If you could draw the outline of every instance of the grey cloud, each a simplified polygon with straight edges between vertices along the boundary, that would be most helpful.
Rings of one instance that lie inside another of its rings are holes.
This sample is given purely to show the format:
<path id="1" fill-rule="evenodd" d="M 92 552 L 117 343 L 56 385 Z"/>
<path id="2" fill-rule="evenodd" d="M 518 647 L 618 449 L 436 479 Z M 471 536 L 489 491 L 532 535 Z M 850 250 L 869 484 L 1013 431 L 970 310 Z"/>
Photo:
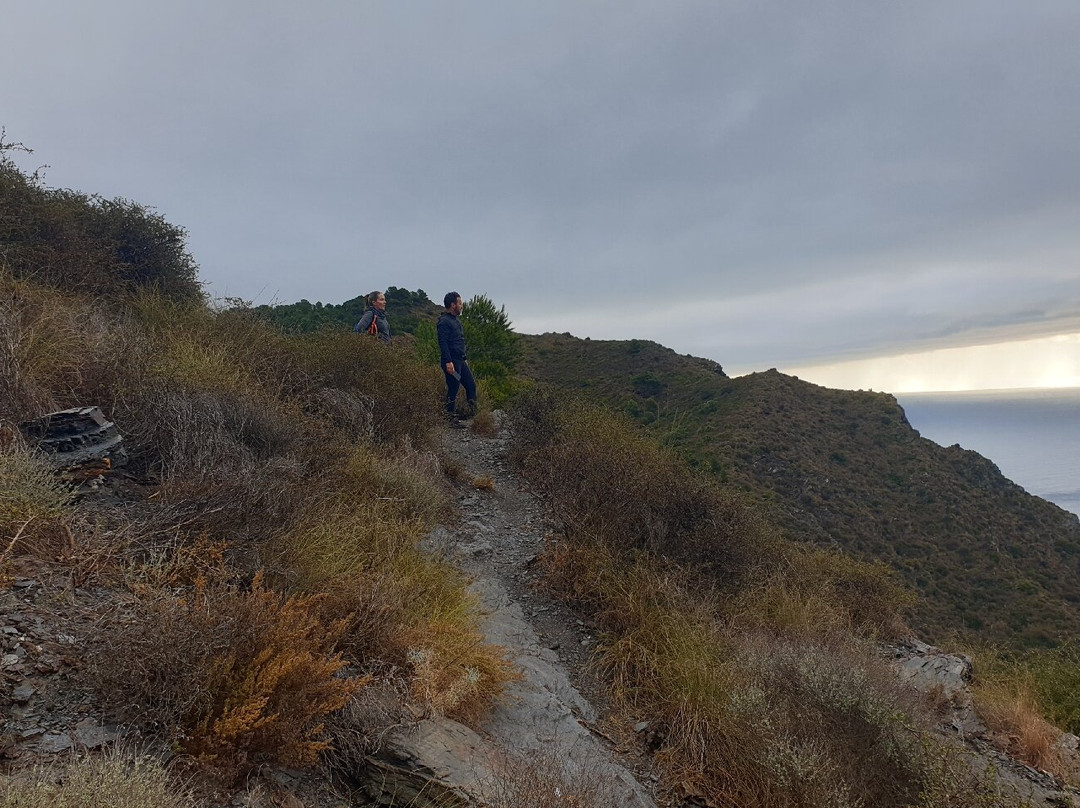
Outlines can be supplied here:
<path id="1" fill-rule="evenodd" d="M 437 3 L 191 3 L 162 7 L 110 0 L 89 7 L 71 0 L 11 9 L 0 69 L 17 79 L 0 89 L 0 121 L 53 165 L 51 182 L 147 201 L 191 231 L 191 245 L 215 291 L 248 296 L 340 301 L 374 285 L 469 289 L 491 293 L 522 323 L 573 322 L 579 332 L 635 325 L 634 314 L 659 290 L 663 308 L 708 299 L 741 327 L 730 330 L 706 311 L 673 329 L 670 339 L 721 360 L 767 363 L 955 339 L 1045 311 L 1044 322 L 1059 323 L 1048 301 L 1078 301 L 1072 282 L 1080 275 L 1080 77 L 1075 58 L 1080 12 L 1074 1 L 876 4 L 759 2 Z M 910 298 L 836 306 L 876 276 L 912 277 L 940 265 L 944 284 L 899 286 Z M 831 283 L 832 296 L 789 303 L 784 290 Z M 977 277 L 967 295 L 948 283 L 957 266 Z M 986 295 L 981 287 L 1010 289 L 1008 299 Z M 730 300 L 746 301 L 736 316 L 723 306 Z M 926 295 L 943 303 L 920 314 Z"/>

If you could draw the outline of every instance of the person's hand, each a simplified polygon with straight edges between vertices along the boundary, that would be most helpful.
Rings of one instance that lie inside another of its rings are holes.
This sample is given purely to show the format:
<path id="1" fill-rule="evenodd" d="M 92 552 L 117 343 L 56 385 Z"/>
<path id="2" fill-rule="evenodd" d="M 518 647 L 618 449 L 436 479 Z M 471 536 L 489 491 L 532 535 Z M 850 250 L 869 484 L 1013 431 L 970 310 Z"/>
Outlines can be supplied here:
<path id="1" fill-rule="evenodd" d="M 448 362 L 445 366 L 447 373 L 453 375 L 455 371 L 455 367 L 453 362 Z"/>

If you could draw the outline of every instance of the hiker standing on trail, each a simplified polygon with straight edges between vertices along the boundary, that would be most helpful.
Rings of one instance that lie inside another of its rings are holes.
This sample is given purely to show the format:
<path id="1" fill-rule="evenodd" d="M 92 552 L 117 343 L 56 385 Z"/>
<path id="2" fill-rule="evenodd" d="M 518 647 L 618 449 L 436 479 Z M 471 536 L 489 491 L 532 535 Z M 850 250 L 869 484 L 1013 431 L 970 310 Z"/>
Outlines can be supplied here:
<path id="1" fill-rule="evenodd" d="M 374 291 L 366 296 L 368 307 L 360 319 L 354 327 L 354 331 L 358 333 L 368 333 L 376 337 L 381 341 L 388 344 L 392 341 L 389 325 L 385 314 L 386 302 L 385 294 L 380 291 Z"/>
<path id="2" fill-rule="evenodd" d="M 464 332 L 459 316 L 463 309 L 462 297 L 456 292 L 449 292 L 444 297 L 445 312 L 440 316 L 437 326 L 437 332 L 441 363 L 447 384 L 447 397 L 446 404 L 447 416 L 455 423 L 456 403 L 459 387 L 464 386 L 470 415 L 476 413 L 476 383 L 468 365 Z"/>

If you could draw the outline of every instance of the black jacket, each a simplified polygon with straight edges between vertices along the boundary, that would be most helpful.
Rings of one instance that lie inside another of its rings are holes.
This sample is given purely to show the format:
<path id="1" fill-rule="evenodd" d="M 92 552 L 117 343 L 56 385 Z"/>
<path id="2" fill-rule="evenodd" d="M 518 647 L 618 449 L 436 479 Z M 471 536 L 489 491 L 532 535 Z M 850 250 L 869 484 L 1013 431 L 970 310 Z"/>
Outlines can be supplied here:
<path id="1" fill-rule="evenodd" d="M 459 364 L 467 359 L 467 355 L 463 327 L 458 317 L 445 311 L 439 318 L 437 326 L 437 333 L 440 352 L 440 362 L 444 367 L 449 362 Z"/>

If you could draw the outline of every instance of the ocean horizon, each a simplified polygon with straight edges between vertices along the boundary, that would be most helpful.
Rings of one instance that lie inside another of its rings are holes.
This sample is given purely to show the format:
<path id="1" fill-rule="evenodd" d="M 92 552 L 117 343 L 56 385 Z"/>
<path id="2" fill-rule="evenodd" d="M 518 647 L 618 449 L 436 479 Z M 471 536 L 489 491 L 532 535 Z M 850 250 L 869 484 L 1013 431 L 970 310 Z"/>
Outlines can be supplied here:
<path id="1" fill-rule="evenodd" d="M 907 416 L 909 423 L 924 437 L 946 447 L 956 444 L 977 452 L 995 463 L 1004 475 L 1030 493 L 1048 500 L 1073 513 L 1080 515 L 1080 388 L 1036 388 L 1026 389 L 894 394 Z"/>

